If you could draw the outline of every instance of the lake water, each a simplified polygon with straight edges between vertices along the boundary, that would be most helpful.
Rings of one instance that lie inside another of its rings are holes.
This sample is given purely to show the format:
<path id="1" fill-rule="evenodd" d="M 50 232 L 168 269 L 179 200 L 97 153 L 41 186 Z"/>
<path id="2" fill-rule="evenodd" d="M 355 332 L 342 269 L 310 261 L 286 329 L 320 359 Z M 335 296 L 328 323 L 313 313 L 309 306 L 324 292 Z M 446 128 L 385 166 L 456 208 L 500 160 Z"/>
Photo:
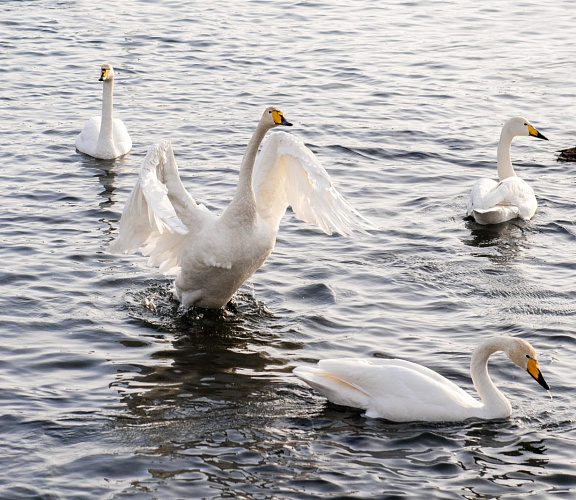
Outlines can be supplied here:
<path id="1" fill-rule="evenodd" d="M 575 165 L 556 162 L 555 150 L 576 145 L 576 108 L 574 68 L 575 2 L 499 1 L 230 1 L 0 1 L 0 143 L 2 208 L 0 212 L 0 498 L 257 498 L 573 498 L 576 493 L 576 438 L 574 380 L 576 293 Z M 161 139 L 172 140 L 183 181 L 197 200 L 220 212 L 231 199 L 243 150 L 265 106 L 277 104 L 327 169 L 338 189 L 379 228 L 358 238 L 331 237 L 286 213 L 274 253 L 237 295 L 238 313 L 195 311 L 182 315 L 170 295 L 171 280 L 146 266 L 143 256 L 111 256 L 104 250 L 117 233 L 119 217 L 148 146 Z M 361 411 L 332 405 L 293 376 L 293 366 L 335 356 L 398 357 L 425 364 L 472 392 L 469 370 L 470 351 L 483 339 L 500 333 L 523 337 L 535 346 L 553 398 L 500 354 L 491 361 L 490 372 L 512 403 L 514 415 L 505 421 L 404 425 L 363 417 Z M 518 174 L 534 186 L 540 209 L 533 222 L 483 228 L 463 218 L 469 189 L 479 176 L 495 177 L 496 147 L 502 123 L 519 113 L 529 119 L 550 141 L 518 138 L 511 151 Z M 75 151 L 74 140 L 87 119 L 100 113 L 99 67 L 109 61 L 116 69 L 115 112 L 126 124 L 135 146 L 129 156 L 113 161 L 94 160 Z"/>

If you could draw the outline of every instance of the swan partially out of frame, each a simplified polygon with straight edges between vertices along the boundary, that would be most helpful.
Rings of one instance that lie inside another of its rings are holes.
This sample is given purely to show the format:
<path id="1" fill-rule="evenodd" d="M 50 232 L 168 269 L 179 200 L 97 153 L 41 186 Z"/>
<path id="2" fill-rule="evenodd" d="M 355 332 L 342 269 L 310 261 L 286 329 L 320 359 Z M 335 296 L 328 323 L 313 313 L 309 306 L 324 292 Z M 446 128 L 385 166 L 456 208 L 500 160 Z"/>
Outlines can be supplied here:
<path id="1" fill-rule="evenodd" d="M 125 125 L 122 120 L 113 118 L 113 96 L 114 74 L 113 67 L 109 64 L 103 64 L 101 68 L 101 75 L 99 79 L 103 83 L 102 111 L 101 116 L 92 117 L 86 124 L 76 140 L 76 147 L 78 151 L 99 159 L 113 159 L 124 155 L 130 151 L 132 147 L 132 142 Z"/>
<path id="2" fill-rule="evenodd" d="M 535 214 L 537 209 L 537 201 L 533 189 L 524 181 L 517 176 L 511 162 L 510 148 L 513 138 L 519 136 L 531 136 L 547 140 L 532 124 L 522 117 L 513 117 L 504 124 L 497 150 L 497 163 L 498 181 L 486 178 L 479 179 L 472 188 L 467 206 L 467 215 L 473 217 L 477 223 L 484 225 L 501 223 L 516 218 L 527 220 L 531 219 Z"/>
<path id="3" fill-rule="evenodd" d="M 470 369 L 471 377 L 481 401 L 474 398 L 452 382 L 436 372 L 418 364 L 403 360 L 371 358 L 366 359 L 346 358 L 321 360 L 317 367 L 305 366 L 296 367 L 293 373 L 332 402 L 341 405 L 364 409 L 367 417 L 379 417 L 398 422 L 421 421 L 462 421 L 468 419 L 500 419 L 509 417 L 512 412 L 511 404 L 496 387 L 489 376 L 487 366 L 489 357 L 495 352 L 503 351 L 511 361 L 527 372 L 545 389 L 550 390 L 540 370 L 534 349 L 529 343 L 519 338 L 499 336 L 482 342 L 473 352 Z"/>
<path id="4" fill-rule="evenodd" d="M 280 221 L 289 204 L 298 217 L 319 227 L 327 234 L 334 232 L 347 236 L 355 229 L 363 230 L 371 225 L 348 204 L 334 187 L 326 171 L 301 140 L 290 134 L 278 132 L 269 135 L 257 157 L 258 149 L 268 131 L 275 127 L 291 125 L 278 108 L 270 107 L 265 110 L 249 143 L 241 165 L 236 193 L 229 205 L 219 217 L 196 202 L 182 184 L 170 142 L 163 142 L 151 148 L 142 163 L 139 179 L 126 204 L 120 221 L 118 238 L 108 247 L 111 253 L 133 253 L 143 246 L 142 253 L 149 257 L 147 265 L 159 267 L 162 272 L 176 272 L 175 295 L 184 307 L 221 308 L 229 302 L 238 288 L 262 266 L 274 248 Z"/>
<path id="5" fill-rule="evenodd" d="M 558 151 L 560 153 L 558 157 L 558 161 L 575 162 L 576 160 L 576 147 L 572 147 L 570 148 L 569 148 Z"/>

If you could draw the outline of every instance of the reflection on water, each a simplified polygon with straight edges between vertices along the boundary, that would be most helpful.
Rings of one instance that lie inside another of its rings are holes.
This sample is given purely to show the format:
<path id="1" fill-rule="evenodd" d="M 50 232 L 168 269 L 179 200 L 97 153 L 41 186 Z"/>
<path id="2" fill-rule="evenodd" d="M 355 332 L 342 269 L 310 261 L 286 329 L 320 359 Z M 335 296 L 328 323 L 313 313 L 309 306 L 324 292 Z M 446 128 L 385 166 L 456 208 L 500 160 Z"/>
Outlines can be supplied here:
<path id="1" fill-rule="evenodd" d="M 109 209 L 118 201 L 115 194 L 117 180 L 119 173 L 124 168 L 134 165 L 134 161 L 129 154 L 122 157 L 110 160 L 105 160 L 93 158 L 87 155 L 78 152 L 77 154 L 81 156 L 81 168 L 83 169 L 96 171 L 93 177 L 97 178 L 104 189 L 98 194 L 103 199 L 99 204 L 100 209 Z"/>
<path id="2" fill-rule="evenodd" d="M 274 335 L 265 328 L 274 326 L 275 318 L 249 296 L 241 294 L 237 311 L 195 309 L 184 312 L 173 298 L 170 285 L 153 285 L 144 291 L 127 297 L 127 305 L 133 318 L 150 329 L 151 335 L 160 348 L 152 354 L 146 364 L 135 365 L 129 370 L 119 370 L 116 381 L 112 385 L 118 389 L 131 417 L 140 419 L 161 420 L 176 412 L 182 417 L 200 415 L 215 407 L 222 410 L 226 408 L 244 412 L 256 393 L 261 397 L 269 388 L 270 380 L 274 379 L 273 368 L 286 365 L 286 359 L 272 357 L 265 348 L 274 343 Z M 300 345 L 292 343 L 292 348 L 299 349 Z"/>
<path id="3" fill-rule="evenodd" d="M 529 234 L 532 227 L 532 222 L 520 219 L 516 219 L 499 224 L 491 225 L 480 225 L 471 218 L 465 222 L 466 227 L 470 232 L 470 238 L 463 238 L 463 243 L 469 246 L 478 248 L 480 250 L 472 255 L 480 257 L 486 257 L 497 264 L 507 264 L 514 260 L 526 245 Z"/>

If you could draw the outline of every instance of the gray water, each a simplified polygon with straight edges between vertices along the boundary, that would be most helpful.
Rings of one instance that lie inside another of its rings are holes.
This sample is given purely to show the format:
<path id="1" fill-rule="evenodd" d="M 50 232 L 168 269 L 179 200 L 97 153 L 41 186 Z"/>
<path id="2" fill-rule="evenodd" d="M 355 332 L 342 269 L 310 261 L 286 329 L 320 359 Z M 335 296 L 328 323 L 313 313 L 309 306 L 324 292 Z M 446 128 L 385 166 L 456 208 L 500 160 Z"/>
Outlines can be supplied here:
<path id="1" fill-rule="evenodd" d="M 450 2 L 298 1 L 173 2 L 147 1 L 100 2 L 39 0 L 0 2 L 0 181 L 2 200 L 0 215 L 0 497 L 5 498 L 484 498 L 572 498 L 576 494 L 574 396 L 576 285 L 575 166 L 556 162 L 555 150 L 576 145 L 574 54 L 576 3 L 569 1 Z M 161 139 L 171 139 L 184 183 L 198 201 L 219 212 L 231 199 L 243 150 L 265 106 L 280 105 L 299 137 L 316 153 L 341 193 L 379 228 L 358 238 L 329 237 L 287 212 L 271 259 L 237 293 L 238 313 L 195 311 L 182 315 L 170 294 L 171 280 L 146 266 L 143 256 L 111 256 L 104 250 L 117 233 L 118 220 L 148 146 Z M 514 416 L 503 421 L 402 425 L 363 417 L 361 411 L 330 404 L 292 376 L 293 366 L 335 356 L 398 357 L 426 365 L 473 392 L 468 370 L 471 351 L 483 339 L 499 334 L 519 336 L 534 344 L 553 398 L 500 354 L 491 361 L 490 372 L 512 403 Z M 467 194 L 476 178 L 495 175 L 496 145 L 503 122 L 517 114 L 527 117 L 550 141 L 518 138 L 511 149 L 517 172 L 535 188 L 540 208 L 534 221 L 484 228 L 464 219 Z M 129 156 L 113 161 L 94 160 L 75 151 L 74 140 L 86 120 L 100 111 L 99 66 L 108 61 L 116 67 L 115 112 L 127 125 L 135 146 Z"/>

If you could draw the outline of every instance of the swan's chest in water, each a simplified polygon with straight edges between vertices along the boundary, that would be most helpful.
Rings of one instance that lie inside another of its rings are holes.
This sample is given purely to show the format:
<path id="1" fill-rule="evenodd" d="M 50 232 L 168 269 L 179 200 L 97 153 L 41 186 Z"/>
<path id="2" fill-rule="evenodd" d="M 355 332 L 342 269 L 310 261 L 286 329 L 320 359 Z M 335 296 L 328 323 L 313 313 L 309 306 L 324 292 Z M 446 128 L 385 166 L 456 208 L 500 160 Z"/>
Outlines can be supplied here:
<path id="1" fill-rule="evenodd" d="M 212 234 L 199 234 L 198 243 L 192 247 L 183 260 L 181 272 L 176 281 L 176 287 L 184 291 L 189 291 L 195 295 L 195 305 L 206 307 L 219 307 L 226 304 L 239 287 L 264 263 L 274 247 L 276 233 L 265 227 L 244 228 L 225 231 L 215 230 Z"/>
<path id="2" fill-rule="evenodd" d="M 198 244 L 193 252 L 197 265 L 240 271 L 244 269 L 248 270 L 256 265 L 260 267 L 273 249 L 275 242 L 275 234 L 264 223 L 248 227 L 239 225 L 233 228 L 218 228 L 211 233 L 207 232 L 199 236 Z"/>

